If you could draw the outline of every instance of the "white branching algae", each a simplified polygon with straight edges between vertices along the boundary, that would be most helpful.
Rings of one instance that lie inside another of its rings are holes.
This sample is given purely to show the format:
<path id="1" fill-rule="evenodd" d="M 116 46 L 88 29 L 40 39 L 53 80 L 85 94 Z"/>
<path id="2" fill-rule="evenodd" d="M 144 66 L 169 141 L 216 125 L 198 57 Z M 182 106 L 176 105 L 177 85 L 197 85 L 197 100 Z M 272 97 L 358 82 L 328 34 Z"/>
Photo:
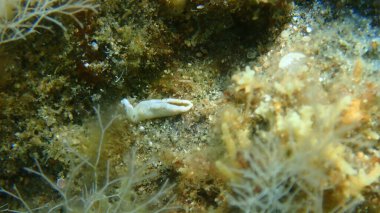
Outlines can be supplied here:
<path id="1" fill-rule="evenodd" d="M 164 117 L 172 116 L 180 114 L 189 111 L 193 105 L 189 100 L 171 99 L 172 98 L 166 99 L 154 99 L 150 100 L 142 101 L 133 107 L 128 100 L 124 98 L 121 102 L 126 112 L 128 120 L 133 122 L 137 122 L 149 119 Z"/>

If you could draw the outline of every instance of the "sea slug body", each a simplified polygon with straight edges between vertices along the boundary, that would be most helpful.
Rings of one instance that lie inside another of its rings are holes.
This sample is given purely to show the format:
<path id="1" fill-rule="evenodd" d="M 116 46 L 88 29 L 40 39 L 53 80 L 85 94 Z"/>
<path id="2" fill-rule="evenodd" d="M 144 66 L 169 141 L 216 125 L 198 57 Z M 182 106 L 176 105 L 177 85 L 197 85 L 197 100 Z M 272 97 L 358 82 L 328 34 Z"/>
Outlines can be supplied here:
<path id="1" fill-rule="evenodd" d="M 279 63 L 279 68 L 285 70 L 291 70 L 295 69 L 300 66 L 304 66 L 306 64 L 306 60 L 307 56 L 300 52 L 291 52 L 282 57 Z"/>
<path id="2" fill-rule="evenodd" d="M 150 119 L 165 117 L 177 115 L 189 111 L 193 105 L 190 101 L 186 100 L 167 98 L 169 99 L 154 99 L 150 100 L 142 101 L 133 107 L 128 100 L 125 98 L 120 101 L 126 112 L 128 120 L 132 122 L 137 122 L 145 120 Z"/>

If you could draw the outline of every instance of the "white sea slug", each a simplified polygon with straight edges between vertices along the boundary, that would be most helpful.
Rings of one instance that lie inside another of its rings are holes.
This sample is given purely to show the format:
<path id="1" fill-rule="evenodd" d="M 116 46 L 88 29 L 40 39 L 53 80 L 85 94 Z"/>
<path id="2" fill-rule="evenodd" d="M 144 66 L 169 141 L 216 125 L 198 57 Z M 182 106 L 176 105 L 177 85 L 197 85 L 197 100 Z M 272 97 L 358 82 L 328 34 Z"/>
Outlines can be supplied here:
<path id="1" fill-rule="evenodd" d="M 166 99 L 154 99 L 150 100 L 142 101 L 133 107 L 128 100 L 125 98 L 120 101 L 126 112 L 128 120 L 133 122 L 137 122 L 149 119 L 164 117 L 172 116 L 180 114 L 189 111 L 193 105 L 190 101 L 186 100 L 174 99 L 170 98 Z"/>
<path id="2" fill-rule="evenodd" d="M 279 68 L 285 70 L 289 70 L 300 69 L 300 67 L 302 67 L 306 65 L 306 61 L 305 59 L 307 58 L 303 53 L 299 52 L 291 52 L 282 57 L 279 63 Z"/>

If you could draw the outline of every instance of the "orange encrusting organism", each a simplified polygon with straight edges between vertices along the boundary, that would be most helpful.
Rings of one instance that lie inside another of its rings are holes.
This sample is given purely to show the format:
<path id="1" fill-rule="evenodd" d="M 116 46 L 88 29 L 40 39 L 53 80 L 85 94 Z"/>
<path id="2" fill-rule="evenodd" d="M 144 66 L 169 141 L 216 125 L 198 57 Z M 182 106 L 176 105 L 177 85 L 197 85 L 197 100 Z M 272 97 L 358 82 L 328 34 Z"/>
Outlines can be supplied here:
<path id="1" fill-rule="evenodd" d="M 362 81 L 363 68 L 363 64 L 361 60 L 362 59 L 357 59 L 355 62 L 355 64 L 353 70 L 353 81 L 356 83 L 360 83 L 361 79 Z"/>
<path id="2" fill-rule="evenodd" d="M 341 120 L 343 124 L 352 124 L 360 122 L 364 117 L 364 115 L 362 111 L 361 110 L 361 100 L 357 99 L 354 99 L 348 107 L 342 114 Z"/>

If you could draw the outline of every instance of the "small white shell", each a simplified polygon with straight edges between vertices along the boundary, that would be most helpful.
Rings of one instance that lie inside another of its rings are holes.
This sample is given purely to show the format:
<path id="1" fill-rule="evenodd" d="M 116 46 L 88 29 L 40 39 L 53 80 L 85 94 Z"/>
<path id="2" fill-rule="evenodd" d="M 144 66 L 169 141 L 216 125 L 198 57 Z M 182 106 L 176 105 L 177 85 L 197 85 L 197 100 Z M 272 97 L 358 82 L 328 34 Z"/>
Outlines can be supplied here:
<path id="1" fill-rule="evenodd" d="M 281 69 L 288 70 L 294 68 L 298 66 L 303 66 L 305 62 L 306 57 L 303 53 L 297 52 L 291 52 L 282 57 L 279 63 L 279 68 Z"/>
<path id="2" fill-rule="evenodd" d="M 154 99 L 150 100 L 142 101 L 133 107 L 128 100 L 124 98 L 121 102 L 125 109 L 127 114 L 128 119 L 133 122 L 138 122 L 144 120 L 163 117 L 172 116 L 180 114 L 189 111 L 193 105 L 189 100 L 171 99 L 172 98 L 166 99 Z"/>

